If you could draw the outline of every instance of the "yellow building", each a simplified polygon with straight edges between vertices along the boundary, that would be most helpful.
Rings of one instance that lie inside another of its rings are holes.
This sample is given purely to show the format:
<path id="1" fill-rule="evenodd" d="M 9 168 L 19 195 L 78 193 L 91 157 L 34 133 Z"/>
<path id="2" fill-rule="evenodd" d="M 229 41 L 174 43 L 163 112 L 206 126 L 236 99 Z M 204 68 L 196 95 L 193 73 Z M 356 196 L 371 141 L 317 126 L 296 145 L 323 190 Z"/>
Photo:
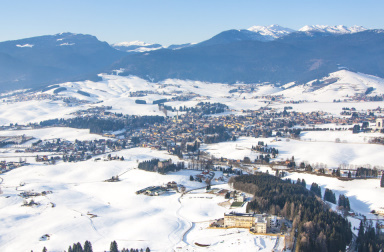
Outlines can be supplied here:
<path id="1" fill-rule="evenodd" d="M 232 212 L 234 213 L 224 214 L 224 227 L 231 227 L 246 228 L 250 228 L 253 226 L 254 226 L 255 219 L 254 214 L 238 213 L 236 213 Z"/>

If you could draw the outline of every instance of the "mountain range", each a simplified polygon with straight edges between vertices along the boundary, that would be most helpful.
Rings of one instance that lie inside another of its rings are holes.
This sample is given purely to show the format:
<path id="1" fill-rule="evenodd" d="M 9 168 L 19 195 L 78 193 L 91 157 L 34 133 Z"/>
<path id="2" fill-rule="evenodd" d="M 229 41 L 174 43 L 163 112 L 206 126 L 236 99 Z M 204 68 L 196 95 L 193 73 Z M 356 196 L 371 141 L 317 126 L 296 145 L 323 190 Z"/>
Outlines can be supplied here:
<path id="1" fill-rule="evenodd" d="M 110 72 L 120 68 L 123 75 L 133 75 L 156 81 L 173 78 L 229 83 L 243 82 L 248 83 L 270 82 L 283 84 L 294 81 L 300 83 L 322 77 L 341 68 L 373 75 L 384 77 L 384 30 L 369 30 L 360 26 L 347 27 L 343 26 L 306 26 L 297 31 L 276 25 L 266 26 L 253 26 L 248 29 L 224 31 L 207 40 L 195 44 L 173 45 L 166 47 L 159 44 L 150 44 L 138 41 L 117 43 L 110 45 L 90 35 L 67 33 L 43 36 L 11 41 L 0 42 L 0 92 L 24 88 L 36 88 L 62 82 L 89 79 L 96 80 L 99 72 Z"/>

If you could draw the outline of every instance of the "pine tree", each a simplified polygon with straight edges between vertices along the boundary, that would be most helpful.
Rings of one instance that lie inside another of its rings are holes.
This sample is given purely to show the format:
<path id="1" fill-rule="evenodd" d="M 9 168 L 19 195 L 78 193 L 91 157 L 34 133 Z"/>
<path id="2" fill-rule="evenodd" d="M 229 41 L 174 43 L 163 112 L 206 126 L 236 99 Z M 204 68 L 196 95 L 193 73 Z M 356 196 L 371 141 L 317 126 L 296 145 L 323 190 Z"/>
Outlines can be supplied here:
<path id="1" fill-rule="evenodd" d="M 362 220 L 360 223 L 358 234 L 357 241 L 356 239 L 357 244 L 361 244 L 363 242 L 364 238 L 364 225 Z"/>
<path id="2" fill-rule="evenodd" d="M 114 242 L 111 242 L 110 247 L 110 252 L 118 252 L 118 247 L 116 241 L 112 241 Z"/>
<path id="3" fill-rule="evenodd" d="M 150 248 L 148 246 L 146 249 L 146 252 L 150 252 Z"/>
<path id="4" fill-rule="evenodd" d="M 42 251 L 43 252 L 47 252 L 47 248 L 45 246 Z"/>
<path id="5" fill-rule="evenodd" d="M 84 247 L 84 252 L 93 252 L 92 245 L 90 241 L 89 243 L 88 239 L 86 242 L 85 240 Z"/>

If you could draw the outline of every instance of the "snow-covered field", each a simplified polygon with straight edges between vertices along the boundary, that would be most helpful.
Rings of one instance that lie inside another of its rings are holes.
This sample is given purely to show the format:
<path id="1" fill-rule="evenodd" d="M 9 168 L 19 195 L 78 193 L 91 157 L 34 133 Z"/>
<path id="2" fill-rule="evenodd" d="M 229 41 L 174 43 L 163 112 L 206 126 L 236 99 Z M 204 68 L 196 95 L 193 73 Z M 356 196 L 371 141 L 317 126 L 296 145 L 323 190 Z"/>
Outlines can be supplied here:
<path id="1" fill-rule="evenodd" d="M 155 251 L 170 251 L 180 246 L 183 251 L 205 250 L 194 245 L 196 241 L 209 242 L 211 251 L 228 251 L 238 245 L 246 251 L 258 248 L 262 251 L 270 251 L 275 245 L 274 239 L 252 235 L 246 230 L 208 230 L 192 223 L 222 218 L 224 213 L 230 210 L 216 204 L 225 201 L 224 197 L 205 193 L 205 189 L 190 192 L 179 200 L 180 193 L 170 192 L 158 197 L 136 195 L 136 191 L 152 185 L 162 185 L 171 181 L 185 185 L 187 190 L 204 187 L 205 184 L 189 180 L 189 176 L 200 172 L 184 170 L 166 175 L 148 172 L 136 169 L 138 161 L 154 158 L 166 159 L 171 158 L 176 162 L 178 159 L 165 153 L 144 148 L 136 148 L 115 153 L 125 157 L 125 161 L 88 161 L 76 163 L 61 163 L 49 166 L 36 163 L 13 170 L 1 176 L 2 182 L 1 187 L 4 193 L 0 197 L 0 220 L 3 225 L 0 229 L 0 251 L 39 251 L 45 246 L 51 251 L 64 251 L 71 243 L 91 240 L 95 251 L 105 251 L 112 240 L 116 240 L 120 247 L 149 248 Z M 32 198 L 40 205 L 32 207 L 22 206 L 24 200 L 18 195 L 23 191 L 52 191 L 52 194 Z M 118 174 L 121 182 L 102 182 Z M 40 238 L 47 233 L 51 237 L 47 240 Z M 222 243 L 222 234 L 228 238 Z M 221 172 L 216 172 L 216 176 L 221 176 Z M 228 188 L 227 184 L 220 187 Z"/>
<path id="2" fill-rule="evenodd" d="M 46 140 L 52 139 L 59 138 L 65 139 L 71 141 L 75 141 L 76 139 L 81 141 L 88 140 L 103 139 L 107 139 L 107 137 L 103 137 L 97 134 L 91 134 L 88 129 L 78 129 L 66 127 L 52 127 L 48 128 L 35 129 L 17 130 L 6 130 L 0 131 L 0 136 L 9 136 L 22 135 L 31 136 L 37 139 Z"/>
<path id="3" fill-rule="evenodd" d="M 252 146 L 256 146 L 258 141 L 262 141 L 270 147 L 278 148 L 279 154 L 276 160 L 282 160 L 291 159 L 293 155 L 296 162 L 307 162 L 311 164 L 321 163 L 329 168 L 336 168 L 341 164 L 365 165 L 369 164 L 372 166 L 383 166 L 383 158 L 382 154 L 384 150 L 384 145 L 363 143 L 364 139 L 364 133 L 360 138 L 359 134 L 354 135 L 350 132 L 343 132 L 340 138 L 347 142 L 336 143 L 332 137 L 338 136 L 331 134 L 328 141 L 321 138 L 322 132 L 310 132 L 308 139 L 307 132 L 303 133 L 305 141 L 285 139 L 283 138 L 278 141 L 273 138 L 260 138 L 242 137 L 235 141 L 225 142 L 207 145 L 202 145 L 201 149 L 216 157 L 226 157 L 232 159 L 243 159 L 248 156 L 252 161 L 261 154 L 251 150 Z"/>
<path id="4" fill-rule="evenodd" d="M 359 135 L 346 132 L 340 137 L 348 142 L 356 141 L 357 143 L 344 143 L 326 142 L 326 136 L 324 141 L 313 141 L 318 138 L 320 140 L 323 132 L 310 132 L 312 142 L 306 141 L 291 140 L 288 142 L 283 139 L 283 141 L 276 141 L 272 138 L 267 139 L 263 138 L 249 138 L 243 137 L 233 142 L 228 142 L 209 145 L 203 145 L 202 149 L 217 157 L 225 157 L 233 159 L 243 159 L 246 155 L 252 159 L 257 155 L 261 155 L 251 151 L 252 145 L 256 146 L 259 141 L 263 141 L 269 145 L 267 146 L 276 148 L 280 151 L 277 160 L 291 159 L 293 155 L 297 163 L 303 161 L 316 165 L 327 165 L 328 168 L 336 168 L 341 164 L 345 164 L 364 165 L 369 164 L 373 166 L 383 167 L 383 158 L 384 146 L 375 144 L 369 144 L 359 143 L 358 141 L 364 142 Z M 369 216 L 370 211 L 384 206 L 384 188 L 379 187 L 379 179 L 375 179 L 346 181 L 341 181 L 335 178 L 323 177 L 314 175 L 293 173 L 289 177 L 295 180 L 298 178 L 304 178 L 309 187 L 313 181 L 322 186 L 324 193 L 325 187 L 336 191 L 337 194 L 342 193 L 349 197 L 351 202 L 351 206 L 354 210 Z M 335 136 L 332 135 L 329 140 Z"/>
<path id="5" fill-rule="evenodd" d="M 0 217 L 3 228 L 0 229 L 0 251 L 21 251 L 40 250 L 45 246 L 51 251 L 62 251 L 74 242 L 88 240 L 92 241 L 95 251 L 102 251 L 108 248 L 110 242 L 115 239 L 120 246 L 144 248 L 148 246 L 155 250 L 163 251 L 173 244 L 175 239 L 171 236 L 174 232 L 183 231 L 180 225 L 187 227 L 182 219 L 177 216 L 177 211 L 180 207 L 178 199 L 181 195 L 171 192 L 159 197 L 151 197 L 134 194 L 138 190 L 153 185 L 161 185 L 172 180 L 184 185 L 189 189 L 201 187 L 201 183 L 189 181 L 189 174 L 198 173 L 193 171 L 182 171 L 166 176 L 134 169 L 137 165 L 137 160 L 145 160 L 156 157 L 164 159 L 172 158 L 163 152 L 157 152 L 140 148 L 123 151 L 116 154 L 125 156 L 125 161 L 95 162 L 91 160 L 73 164 L 62 163 L 52 166 L 47 166 L 35 164 L 19 168 L 2 175 L 3 182 L 1 186 L 4 193 L 0 198 Z M 32 207 L 21 206 L 24 200 L 17 195 L 23 190 L 36 192 L 51 191 L 53 193 L 33 199 L 41 205 Z M 115 175 L 120 175 L 121 182 L 102 182 Z M 40 237 L 48 233 L 51 239 L 44 241 L 40 241 Z M 89 214 L 98 215 L 94 219 Z M 26 183 L 21 188 L 20 183 Z"/>
<path id="6" fill-rule="evenodd" d="M 199 81 L 168 79 L 158 83 L 154 83 L 134 76 L 122 77 L 124 76 L 100 74 L 103 80 L 97 82 L 87 81 L 62 83 L 58 85 L 67 89 L 57 94 L 58 97 L 75 98 L 88 101 L 89 103 L 71 107 L 65 106 L 63 101 L 35 100 L 16 102 L 9 102 L 5 99 L 0 101 L 0 125 L 7 125 L 11 123 L 25 124 L 50 119 L 71 117 L 70 113 L 95 106 L 112 106 L 112 112 L 134 115 L 165 115 L 157 106 L 151 103 L 159 99 L 174 99 L 179 96 L 192 95 L 193 99 L 186 101 L 168 101 L 166 105 L 177 108 L 181 106 L 194 106 L 199 102 L 218 102 L 226 104 L 232 113 L 250 109 L 255 110 L 263 106 L 269 106 L 281 111 L 286 105 L 285 100 L 307 100 L 308 102 L 296 104 L 288 104 L 296 111 L 302 112 L 321 111 L 329 112 L 334 115 L 339 115 L 343 107 L 355 107 L 358 111 L 372 109 L 384 106 L 384 102 L 345 102 L 335 103 L 331 101 L 345 98 L 360 93 L 364 93 L 369 87 L 373 88 L 371 95 L 378 95 L 384 93 L 384 80 L 373 76 L 342 70 L 330 75 L 322 80 L 337 80 L 336 82 L 316 90 L 312 86 L 312 82 L 299 86 L 295 86 L 291 83 L 284 85 L 285 89 L 269 84 L 252 84 L 252 89 L 246 84 L 236 84 L 230 85 L 218 83 L 208 83 Z M 265 95 L 283 95 L 282 102 L 271 102 L 261 97 Z M 139 97 L 130 96 L 135 92 L 145 92 L 150 91 L 145 96 Z M 36 92 L 42 94 L 54 95 L 54 89 L 43 92 Z M 145 105 L 134 103 L 138 99 L 147 101 Z M 87 92 L 89 96 L 81 95 L 78 91 Z M 168 115 L 173 116 L 176 114 L 168 111 Z"/>
<path id="7" fill-rule="evenodd" d="M 172 181 L 185 185 L 189 191 L 206 185 L 189 180 L 189 176 L 197 171 L 179 171 L 165 176 L 136 169 L 138 161 L 154 158 L 179 160 L 167 153 L 142 148 L 137 148 L 113 153 L 124 157 L 125 161 L 95 162 L 91 160 L 77 163 L 59 163 L 55 165 L 35 164 L 33 155 L 27 156 L 10 149 L 0 149 L 0 160 L 16 160 L 22 156 L 31 164 L 0 175 L 1 188 L 4 193 L 0 197 L 0 251 L 40 251 L 45 246 L 51 251 L 62 251 L 75 242 L 91 241 L 96 252 L 107 250 L 111 241 L 116 240 L 120 247 L 149 248 L 154 251 L 232 251 L 236 249 L 242 251 L 272 251 L 277 241 L 275 237 L 250 235 L 246 229 L 206 229 L 211 220 L 222 217 L 229 210 L 218 205 L 225 198 L 205 193 L 204 189 L 192 191 L 180 198 L 180 194 L 171 192 L 158 197 L 136 195 L 136 191 L 151 185 L 160 185 Z M 384 106 L 384 102 L 349 102 L 333 103 L 333 99 L 341 99 L 358 93 L 364 93 L 367 88 L 373 87 L 373 95 L 384 93 L 384 80 L 372 76 L 346 71 L 339 71 L 322 80 L 335 79 L 334 83 L 316 90 L 310 82 L 302 86 L 286 85 L 282 88 L 271 85 L 254 84 L 252 91 L 242 84 L 233 85 L 169 79 L 157 84 L 132 76 L 101 75 L 103 80 L 98 82 L 86 81 L 59 84 L 68 89 L 58 94 L 63 97 L 72 97 L 90 102 L 69 108 L 62 101 L 36 100 L 14 102 L 0 101 L 0 125 L 23 124 L 57 118 L 70 118 L 72 112 L 96 106 L 112 106 L 112 112 L 134 115 L 165 115 L 152 101 L 164 98 L 173 99 L 182 95 L 190 95 L 195 97 L 186 101 L 172 101 L 165 104 L 174 107 L 184 106 L 191 107 L 200 102 L 222 102 L 231 108 L 227 113 L 243 114 L 242 110 L 257 109 L 265 105 L 280 111 L 286 106 L 292 106 L 296 112 L 326 111 L 338 117 L 343 107 L 355 107 L 358 112 Z M 383 166 L 383 145 L 366 144 L 370 137 L 382 136 L 376 133 L 364 134 L 353 134 L 349 131 L 319 132 L 302 132 L 300 140 L 241 138 L 236 141 L 200 146 L 203 150 L 214 156 L 235 159 L 248 157 L 253 161 L 259 154 L 250 150 L 260 140 L 279 150 L 278 160 L 291 159 L 293 155 L 297 163 L 303 161 L 336 169 L 340 164 Z M 287 176 L 294 180 L 300 178 L 306 180 L 307 186 L 316 181 L 323 189 L 330 188 L 338 195 L 342 193 L 349 197 L 352 209 L 371 218 L 370 211 L 384 206 L 384 189 L 379 187 L 379 179 L 346 181 L 306 174 L 292 173 Z M 88 130 L 65 128 L 46 128 L 33 130 L 0 131 L 0 136 L 25 134 L 40 139 L 64 138 L 71 141 L 101 139 L 99 135 L 90 134 Z M 49 191 L 53 193 L 33 198 L 40 205 L 32 207 L 21 206 L 24 200 L 17 194 L 30 190 L 36 192 Z M 272 102 L 259 96 L 273 94 L 284 95 L 283 102 Z M 157 91 L 142 97 L 131 97 L 131 93 L 140 91 Z M 120 174 L 120 182 L 111 183 L 102 181 Z M 285 104 L 286 100 L 307 100 L 311 102 L 296 104 Z M 147 105 L 135 104 L 136 99 L 147 100 Z M 197 247 L 196 243 L 211 245 L 207 248 Z M 46 234 L 51 235 L 49 240 L 39 239 Z M 78 90 L 89 93 L 90 97 L 79 94 Z M 276 248 L 281 249 L 283 245 L 281 238 Z M 53 89 L 44 93 L 53 94 Z M 177 114 L 169 112 L 169 117 Z M 335 143 L 336 138 L 342 143 Z"/>
<path id="8" fill-rule="evenodd" d="M 345 70 L 342 70 L 332 73 L 328 76 L 321 79 L 319 81 L 329 82 L 330 84 L 320 88 L 317 88 L 313 81 L 309 82 L 306 84 L 293 87 L 276 94 L 283 94 L 285 98 L 296 100 L 320 101 L 323 102 L 331 102 L 335 99 L 340 100 L 353 96 L 359 93 L 364 93 L 369 87 L 373 87 L 373 94 L 384 94 L 384 80 L 378 77 L 373 76 L 361 73 L 356 73 Z"/>

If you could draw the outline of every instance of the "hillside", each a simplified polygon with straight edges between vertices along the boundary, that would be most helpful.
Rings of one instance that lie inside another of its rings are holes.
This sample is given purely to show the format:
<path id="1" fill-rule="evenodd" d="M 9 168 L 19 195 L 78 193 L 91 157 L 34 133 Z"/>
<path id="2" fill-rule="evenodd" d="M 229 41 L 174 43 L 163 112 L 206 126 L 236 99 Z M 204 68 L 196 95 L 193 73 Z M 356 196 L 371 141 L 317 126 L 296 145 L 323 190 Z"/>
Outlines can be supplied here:
<path id="1" fill-rule="evenodd" d="M 99 41 L 96 37 L 89 35 L 65 33 L 60 34 L 36 37 L 12 41 L 0 42 L 0 74 L 2 77 L 0 81 L 0 92 L 24 88 L 33 88 L 61 82 L 89 79 L 97 80 L 97 74 L 104 70 L 108 66 L 125 55 L 125 53 L 111 48 L 108 43 Z"/>
<path id="2" fill-rule="evenodd" d="M 270 42 L 264 42 L 248 39 L 244 39 L 245 33 L 233 30 L 191 47 L 174 51 L 164 49 L 143 54 L 129 55 L 113 65 L 111 69 L 125 69 L 123 75 L 136 75 L 143 78 L 149 78 L 157 81 L 169 78 L 187 79 L 213 82 L 232 83 L 240 82 L 249 83 L 269 82 L 276 83 L 286 83 L 294 81 L 302 83 L 325 76 L 330 73 L 339 70 L 340 65 L 346 67 L 351 70 L 384 77 L 384 49 L 383 45 L 384 37 L 382 30 L 371 30 L 348 34 L 333 34 L 316 32 L 312 33 L 304 32 L 295 32 Z"/>

